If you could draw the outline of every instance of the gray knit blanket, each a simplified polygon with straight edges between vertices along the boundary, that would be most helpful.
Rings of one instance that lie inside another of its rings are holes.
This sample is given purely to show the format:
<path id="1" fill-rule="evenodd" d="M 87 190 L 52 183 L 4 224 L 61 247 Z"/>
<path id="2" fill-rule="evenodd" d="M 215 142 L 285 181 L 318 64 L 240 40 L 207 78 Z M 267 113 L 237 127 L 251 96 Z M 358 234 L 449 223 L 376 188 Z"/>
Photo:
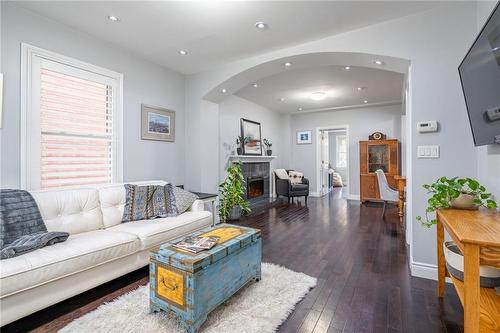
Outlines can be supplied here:
<path id="1" fill-rule="evenodd" d="M 4 189 L 6 190 L 0 190 L 0 259 L 6 259 L 21 255 L 49 245 L 65 241 L 70 235 L 66 232 L 48 232 L 35 201 L 29 192 L 21 190 Z"/>

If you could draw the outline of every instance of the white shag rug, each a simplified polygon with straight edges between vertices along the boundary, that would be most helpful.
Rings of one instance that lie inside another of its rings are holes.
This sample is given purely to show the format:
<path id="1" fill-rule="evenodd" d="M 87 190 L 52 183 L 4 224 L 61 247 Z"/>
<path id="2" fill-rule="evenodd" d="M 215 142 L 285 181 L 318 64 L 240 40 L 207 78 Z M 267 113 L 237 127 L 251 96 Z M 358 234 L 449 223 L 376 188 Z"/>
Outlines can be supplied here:
<path id="1" fill-rule="evenodd" d="M 286 268 L 274 264 L 262 263 L 262 279 L 257 283 L 251 283 L 240 291 L 210 314 L 200 331 L 204 333 L 257 333 L 274 332 L 293 310 L 295 306 L 316 284 L 316 279 L 305 274 L 292 271 Z M 111 302 L 103 304 L 95 310 L 75 320 L 58 332 L 65 333 L 112 332 L 121 333 L 184 333 L 183 329 L 179 326 L 176 320 L 162 311 L 154 314 L 149 314 L 149 284 L 119 297 Z"/>

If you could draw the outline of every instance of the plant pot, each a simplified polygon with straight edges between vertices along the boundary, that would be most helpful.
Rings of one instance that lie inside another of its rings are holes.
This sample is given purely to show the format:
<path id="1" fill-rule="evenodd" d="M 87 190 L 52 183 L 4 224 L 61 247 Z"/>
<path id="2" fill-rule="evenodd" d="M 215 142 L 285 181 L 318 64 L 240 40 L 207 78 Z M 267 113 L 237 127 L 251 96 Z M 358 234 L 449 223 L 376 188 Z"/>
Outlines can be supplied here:
<path id="1" fill-rule="evenodd" d="M 464 260 L 463 256 L 458 247 L 453 241 L 445 241 L 443 244 L 444 253 L 446 262 L 446 266 L 448 270 L 451 275 L 459 280 L 463 281 L 464 275 Z M 500 286 L 500 269 L 495 268 L 488 266 L 480 266 L 480 287 L 493 288 Z"/>
<path id="2" fill-rule="evenodd" d="M 241 147 L 236 149 L 237 155 L 242 155 L 242 148 Z"/>
<path id="3" fill-rule="evenodd" d="M 473 195 L 461 193 L 457 198 L 451 199 L 449 203 L 451 207 L 459 209 L 466 209 L 473 210 L 478 209 L 478 205 L 474 202 L 475 198 Z"/>
<path id="4" fill-rule="evenodd" d="M 229 213 L 228 220 L 232 221 L 237 220 L 239 220 L 241 216 L 241 207 L 239 206 L 233 206 L 229 211 Z"/>
<path id="5" fill-rule="evenodd" d="M 272 156 L 272 150 L 266 150 L 266 155 L 268 156 Z"/>

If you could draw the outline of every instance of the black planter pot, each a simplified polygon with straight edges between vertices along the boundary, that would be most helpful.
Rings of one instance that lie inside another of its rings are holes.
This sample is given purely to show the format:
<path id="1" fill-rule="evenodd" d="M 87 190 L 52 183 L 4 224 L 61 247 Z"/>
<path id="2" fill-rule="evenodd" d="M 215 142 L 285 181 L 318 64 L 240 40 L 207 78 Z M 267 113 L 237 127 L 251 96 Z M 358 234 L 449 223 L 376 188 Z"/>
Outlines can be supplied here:
<path id="1" fill-rule="evenodd" d="M 266 150 L 267 157 L 268 156 L 272 156 L 272 150 Z"/>
<path id="2" fill-rule="evenodd" d="M 239 220 L 241 216 L 241 207 L 239 206 L 233 206 L 229 211 L 229 213 L 228 220 L 232 221 L 237 220 Z"/>
<path id="3" fill-rule="evenodd" d="M 237 155 L 242 155 L 242 148 L 238 148 L 236 149 Z"/>

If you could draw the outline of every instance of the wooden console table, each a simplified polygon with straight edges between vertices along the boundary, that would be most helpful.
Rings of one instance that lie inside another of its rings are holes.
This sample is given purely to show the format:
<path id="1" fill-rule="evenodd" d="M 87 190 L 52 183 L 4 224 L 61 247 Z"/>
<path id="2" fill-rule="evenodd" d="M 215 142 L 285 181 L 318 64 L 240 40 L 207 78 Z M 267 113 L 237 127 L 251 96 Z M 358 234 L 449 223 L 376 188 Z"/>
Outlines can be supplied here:
<path id="1" fill-rule="evenodd" d="M 464 333 L 487 332 L 500 332 L 500 297 L 493 288 L 480 288 L 480 279 L 479 270 L 481 264 L 500 268 L 500 213 L 495 211 L 480 210 L 474 211 L 450 209 L 442 209 L 437 212 L 437 246 L 438 268 L 438 294 L 440 298 L 444 297 L 445 277 L 449 275 L 446 269 L 443 246 L 445 228 L 464 255 L 464 282 L 452 277 L 451 278 L 464 309 Z"/>

